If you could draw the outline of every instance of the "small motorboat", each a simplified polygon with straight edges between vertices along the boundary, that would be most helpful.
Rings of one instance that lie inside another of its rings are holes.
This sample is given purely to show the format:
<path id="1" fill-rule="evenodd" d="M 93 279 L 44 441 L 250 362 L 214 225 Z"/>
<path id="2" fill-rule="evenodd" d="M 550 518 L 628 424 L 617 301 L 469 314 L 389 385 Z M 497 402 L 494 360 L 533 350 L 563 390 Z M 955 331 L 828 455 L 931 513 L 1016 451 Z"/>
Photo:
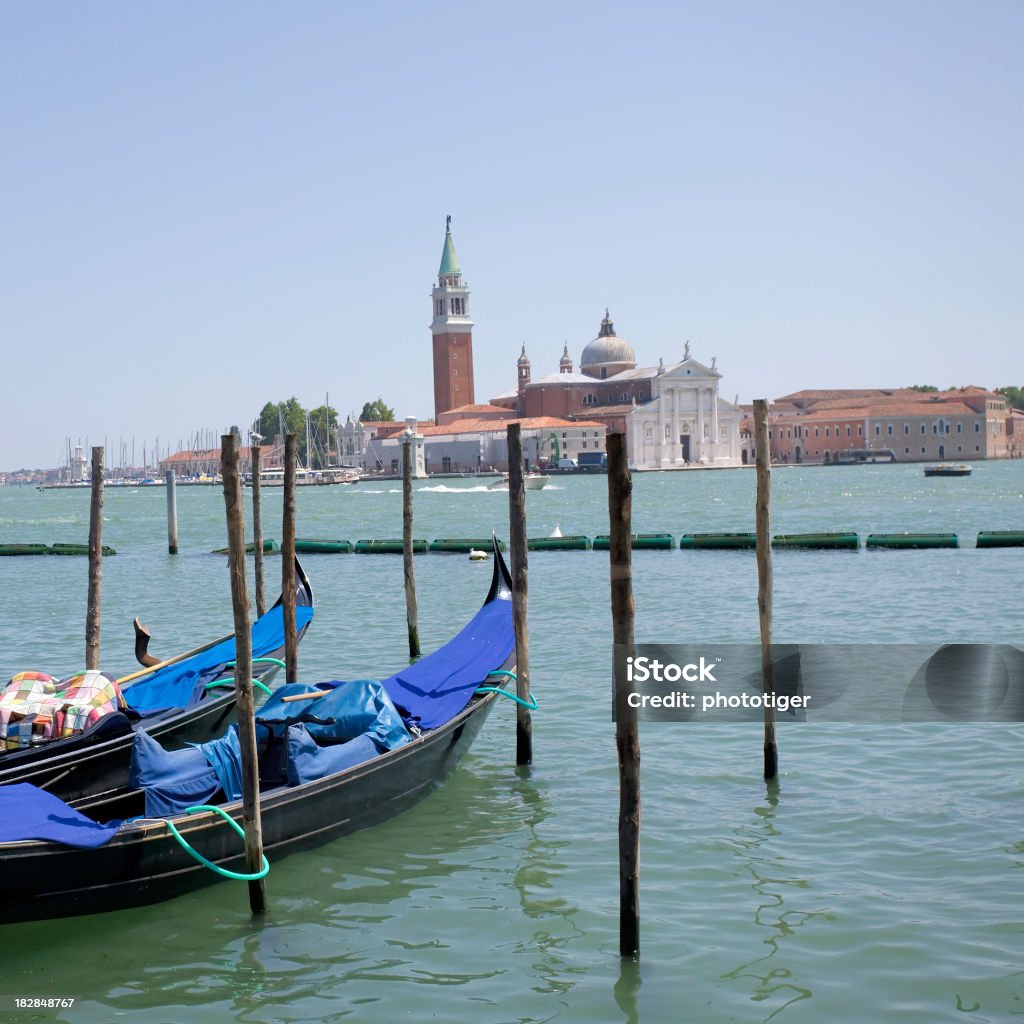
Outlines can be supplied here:
<path id="1" fill-rule="evenodd" d="M 469 561 L 487 561 L 490 556 L 486 551 L 471 548 L 468 554 Z"/>
<path id="2" fill-rule="evenodd" d="M 937 476 L 943 476 L 958 477 L 971 475 L 972 467 L 966 464 L 950 464 L 945 463 L 941 464 L 924 466 L 924 475 L 928 477 Z"/>
<path id="3" fill-rule="evenodd" d="M 539 473 L 528 473 L 524 475 L 524 486 L 526 490 L 539 490 L 544 488 L 548 482 L 550 478 L 546 475 Z M 488 485 L 488 489 L 495 490 L 509 490 L 509 477 L 508 473 L 504 473 L 501 477 Z"/>

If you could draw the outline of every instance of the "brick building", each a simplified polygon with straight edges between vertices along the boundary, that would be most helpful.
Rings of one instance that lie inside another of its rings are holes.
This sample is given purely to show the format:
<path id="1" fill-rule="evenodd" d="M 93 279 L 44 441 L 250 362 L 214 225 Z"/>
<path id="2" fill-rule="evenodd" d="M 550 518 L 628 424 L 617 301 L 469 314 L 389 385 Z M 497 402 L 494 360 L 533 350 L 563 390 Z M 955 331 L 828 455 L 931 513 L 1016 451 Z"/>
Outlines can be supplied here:
<path id="1" fill-rule="evenodd" d="M 826 463 L 852 458 L 851 453 L 892 453 L 895 461 L 973 460 L 1009 457 L 1022 448 L 1015 417 L 1003 396 L 976 386 L 931 393 L 909 389 L 807 390 L 783 396 L 769 407 L 769 435 L 773 461 L 783 463 Z M 748 411 L 741 426 L 741 456 L 744 464 L 753 463 L 752 414 Z"/>

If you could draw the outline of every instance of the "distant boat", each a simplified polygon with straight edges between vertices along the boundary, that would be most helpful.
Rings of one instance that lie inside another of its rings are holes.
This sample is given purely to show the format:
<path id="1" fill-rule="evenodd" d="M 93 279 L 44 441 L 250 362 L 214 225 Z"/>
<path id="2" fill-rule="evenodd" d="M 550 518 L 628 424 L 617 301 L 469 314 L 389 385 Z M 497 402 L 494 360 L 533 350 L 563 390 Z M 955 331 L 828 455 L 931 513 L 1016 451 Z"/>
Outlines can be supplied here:
<path id="1" fill-rule="evenodd" d="M 895 452 L 887 447 L 882 449 L 852 449 L 837 451 L 832 459 L 830 464 L 827 458 L 824 464 L 836 466 L 887 463 L 894 463 L 898 461 Z"/>
<path id="2" fill-rule="evenodd" d="M 972 471 L 972 467 L 966 464 L 939 464 L 925 466 L 924 471 L 924 476 L 948 476 L 953 477 L 966 476 L 970 475 Z"/>
<path id="3" fill-rule="evenodd" d="M 316 470 L 301 468 L 296 468 L 295 475 L 295 486 L 316 486 L 358 483 L 359 475 L 358 470 L 339 467 L 333 467 L 321 470 Z M 263 469 L 260 474 L 260 481 L 261 487 L 284 487 L 284 471 L 283 467 Z M 246 479 L 246 486 L 251 486 L 251 479 Z"/>
<path id="4" fill-rule="evenodd" d="M 528 473 L 524 475 L 524 486 L 526 490 L 539 490 L 544 488 L 549 480 L 549 476 L 539 473 Z M 504 473 L 501 478 L 497 479 L 488 485 L 488 489 L 495 490 L 509 490 L 509 477 L 508 473 Z"/>

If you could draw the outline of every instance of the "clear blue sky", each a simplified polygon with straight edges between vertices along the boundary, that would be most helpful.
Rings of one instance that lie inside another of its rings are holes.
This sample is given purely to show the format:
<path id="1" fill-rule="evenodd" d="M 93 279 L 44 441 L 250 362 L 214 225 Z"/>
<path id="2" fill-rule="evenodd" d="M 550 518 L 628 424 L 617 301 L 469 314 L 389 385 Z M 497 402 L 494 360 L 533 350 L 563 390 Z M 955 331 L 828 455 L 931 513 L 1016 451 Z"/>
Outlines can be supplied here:
<path id="1" fill-rule="evenodd" d="M 1024 225 L 1021 196 L 1024 5 L 1019 2 L 821 2 L 423 4 L 10 2 L 0 6 L 0 110 L 2 114 L 0 308 L 3 354 L 0 469 L 57 465 L 68 437 L 107 444 L 110 464 L 121 442 L 176 444 L 194 432 L 250 423 L 265 402 L 295 396 L 309 407 L 329 396 L 342 415 L 381 395 L 399 414 L 431 415 L 430 296 L 448 214 L 471 297 L 478 401 L 514 386 L 516 358 L 524 341 L 536 376 L 555 371 L 565 341 L 576 360 L 607 308 L 643 366 L 680 359 L 687 338 L 699 359 L 717 356 L 725 397 L 773 397 L 803 387 L 1022 384 Z"/>

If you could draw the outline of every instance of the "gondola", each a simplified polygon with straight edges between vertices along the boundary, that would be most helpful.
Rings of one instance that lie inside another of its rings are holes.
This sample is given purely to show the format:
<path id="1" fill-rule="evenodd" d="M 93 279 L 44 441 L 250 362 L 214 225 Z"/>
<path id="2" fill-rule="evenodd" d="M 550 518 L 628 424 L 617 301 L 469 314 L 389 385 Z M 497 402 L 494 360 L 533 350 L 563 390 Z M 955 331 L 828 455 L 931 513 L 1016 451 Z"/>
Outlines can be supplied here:
<path id="1" fill-rule="evenodd" d="M 233 687 L 218 684 L 233 677 L 234 639 L 233 633 L 178 656 L 160 661 L 144 670 L 124 677 L 122 692 L 128 707 L 102 718 L 85 731 L 69 737 L 0 753 L 0 786 L 23 782 L 31 783 L 69 802 L 123 789 L 128 783 L 129 762 L 135 731 L 142 726 L 162 743 L 177 745 L 208 740 L 220 734 L 235 714 Z M 253 664 L 254 677 L 265 682 L 274 676 L 284 655 L 283 611 L 281 597 L 252 627 L 253 657 L 264 659 Z M 300 639 L 313 618 L 313 592 L 307 576 L 296 559 L 296 625 Z M 137 642 L 137 656 L 144 653 Z"/>
<path id="2" fill-rule="evenodd" d="M 262 752 L 260 806 L 265 856 L 271 864 L 290 853 L 308 849 L 392 817 L 421 799 L 447 776 L 478 733 L 498 696 L 514 677 L 515 644 L 511 605 L 512 582 L 496 542 L 492 578 L 485 602 L 467 626 L 443 647 L 379 683 L 356 680 L 347 683 L 287 684 L 257 710 L 257 738 Z M 146 790 L 132 790 L 116 797 L 76 802 L 85 829 L 107 830 L 93 847 L 88 837 L 78 847 L 51 840 L 11 839 L 12 821 L 29 819 L 17 809 L 17 800 L 39 796 L 29 786 L 0 791 L 0 871 L 4 880 L 0 922 L 7 923 L 94 913 L 159 902 L 217 881 L 219 876 L 200 863 L 172 832 L 172 824 L 185 844 L 221 871 L 244 872 L 243 842 L 230 822 L 241 823 L 241 799 L 163 818 L 128 818 L 145 813 Z M 356 748 L 370 732 L 330 746 L 316 745 L 316 755 L 351 760 L 348 767 L 284 784 L 281 766 L 267 765 L 276 730 L 285 725 L 289 752 L 295 738 L 335 719 L 316 712 L 319 701 L 344 699 L 349 688 L 375 687 L 382 707 L 380 721 L 395 711 L 408 735 L 393 739 L 391 748 L 365 758 Z M 287 722 L 266 711 L 273 703 L 278 714 L 286 707 L 295 708 Z M 61 829 L 67 828 L 68 807 L 55 816 Z M 144 752 L 153 745 L 142 732 L 136 740 Z M 32 835 L 52 835 L 43 824 Z M 166 755 L 172 761 L 195 750 Z"/>

